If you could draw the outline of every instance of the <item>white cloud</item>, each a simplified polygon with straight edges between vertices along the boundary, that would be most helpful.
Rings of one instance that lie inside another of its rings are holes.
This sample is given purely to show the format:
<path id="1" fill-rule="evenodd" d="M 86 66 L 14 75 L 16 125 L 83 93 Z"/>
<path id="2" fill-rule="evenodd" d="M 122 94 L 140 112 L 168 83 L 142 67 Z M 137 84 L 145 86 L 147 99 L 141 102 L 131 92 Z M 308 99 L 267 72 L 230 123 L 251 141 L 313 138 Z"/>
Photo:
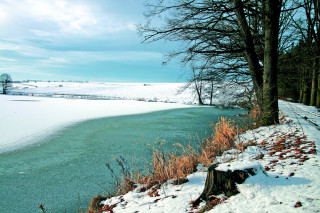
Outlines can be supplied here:
<path id="1" fill-rule="evenodd" d="M 9 16 L 7 7 L 3 6 L 0 6 L 0 25 L 2 25 L 9 21 Z"/>
<path id="2" fill-rule="evenodd" d="M 70 2 L 61 0 L 49 1 L 40 1 L 28 0 L 27 2 L 29 7 L 28 7 L 26 12 L 28 13 L 37 20 L 40 20 L 46 22 L 52 22 L 57 24 L 62 32 L 71 33 L 81 33 L 86 32 L 86 29 L 94 27 L 98 23 L 97 19 L 94 14 L 87 5 L 79 3 Z"/>
<path id="3" fill-rule="evenodd" d="M 3 0 L 0 4 L 0 27 L 5 25 L 10 26 L 18 30 L 26 35 L 32 33 L 30 36 L 43 37 L 53 37 L 57 38 L 62 37 L 70 37 L 75 36 L 79 37 L 88 36 L 98 36 L 128 31 L 135 31 L 135 21 L 129 20 L 125 17 L 100 8 L 97 1 L 84 1 L 50 0 Z M 109 10 L 113 10 L 110 7 Z"/>

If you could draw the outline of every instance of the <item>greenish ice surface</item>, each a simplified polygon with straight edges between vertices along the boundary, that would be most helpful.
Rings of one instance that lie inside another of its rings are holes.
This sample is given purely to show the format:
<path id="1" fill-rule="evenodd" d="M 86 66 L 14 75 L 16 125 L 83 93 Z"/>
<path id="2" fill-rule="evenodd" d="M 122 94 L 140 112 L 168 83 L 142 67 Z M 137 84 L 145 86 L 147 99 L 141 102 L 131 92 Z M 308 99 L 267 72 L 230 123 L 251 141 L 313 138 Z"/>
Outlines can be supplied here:
<path id="1" fill-rule="evenodd" d="M 195 108 L 178 109 L 142 114 L 96 119 L 78 123 L 51 134 L 31 145 L 12 151 L 0 154 L 0 212 L 43 212 L 38 208 L 38 204 L 45 204 L 47 213 L 56 212 L 77 212 L 79 208 L 86 208 L 92 198 L 99 194 L 104 195 L 113 188 L 111 175 L 105 164 L 110 162 L 115 166 L 114 158 L 124 157 L 134 169 L 146 170 L 147 164 L 152 158 L 153 147 L 160 149 L 168 151 L 180 150 L 172 144 L 179 143 L 185 146 L 190 144 L 194 147 L 199 146 L 199 138 L 208 137 L 212 132 L 209 122 L 216 123 L 221 116 L 229 117 L 242 122 L 243 118 L 236 116 L 246 111 L 239 109 L 222 109 L 211 107 L 197 107 Z"/>

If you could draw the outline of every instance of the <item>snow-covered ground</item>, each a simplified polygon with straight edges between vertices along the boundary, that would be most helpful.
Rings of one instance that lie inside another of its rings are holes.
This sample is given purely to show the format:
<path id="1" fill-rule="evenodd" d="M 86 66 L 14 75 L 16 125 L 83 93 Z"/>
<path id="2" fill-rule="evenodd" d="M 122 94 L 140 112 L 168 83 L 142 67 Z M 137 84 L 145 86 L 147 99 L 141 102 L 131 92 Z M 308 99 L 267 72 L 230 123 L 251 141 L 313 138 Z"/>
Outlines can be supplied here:
<path id="1" fill-rule="evenodd" d="M 241 153 L 236 155 L 235 149 L 225 152 L 223 157 L 215 159 L 221 163 L 217 168 L 221 170 L 231 170 L 244 168 L 252 166 L 257 169 L 258 174 L 254 176 L 250 176 L 244 183 L 236 185 L 240 193 L 229 198 L 222 197 L 223 202 L 213 207 L 209 212 L 306 212 L 320 212 L 320 158 L 319 154 L 320 136 L 319 128 L 320 122 L 320 114 L 315 107 L 310 107 L 298 104 L 280 101 L 279 106 L 280 106 L 281 114 L 287 116 L 282 119 L 283 124 L 274 126 L 264 127 L 248 131 L 240 136 L 240 141 L 251 145 Z M 140 192 L 141 185 L 133 191 L 122 196 L 110 198 L 103 202 L 105 209 L 112 207 L 112 212 L 197 212 L 204 206 L 204 202 L 197 209 L 192 209 L 190 202 L 195 200 L 201 193 L 204 188 L 206 176 L 206 172 L 201 170 L 188 176 L 189 182 L 177 186 L 172 184 L 172 181 L 157 188 L 151 189 L 144 192 Z M 229 159 L 234 158 L 231 162 L 223 163 L 221 159 Z M 150 197 L 150 190 L 154 190 L 152 194 L 157 196 Z"/>
<path id="2" fill-rule="evenodd" d="M 186 89 L 185 88 L 185 83 L 109 83 L 91 82 L 87 83 L 73 82 L 38 82 L 32 81 L 30 82 L 14 83 L 12 88 L 10 89 L 9 94 L 21 94 L 38 95 L 42 96 L 45 95 L 57 97 L 80 98 L 86 98 L 116 100 L 135 100 L 153 102 L 169 102 L 187 104 L 196 104 L 198 101 L 193 85 Z M 224 83 L 218 83 L 214 84 L 213 104 L 220 105 L 229 105 L 235 102 L 240 98 L 235 94 L 242 93 L 246 88 L 235 85 L 229 82 Z M 204 102 L 209 103 L 209 94 L 203 93 Z"/>
<path id="3" fill-rule="evenodd" d="M 240 193 L 225 200 L 208 212 L 320 212 L 320 161 L 319 150 L 320 136 L 319 132 L 320 120 L 320 114 L 316 108 L 287 102 L 279 101 L 281 114 L 286 116 L 281 125 L 260 128 L 243 133 L 240 138 L 241 142 L 252 144 L 244 152 L 236 155 L 234 150 L 225 153 L 224 157 L 215 160 L 219 162 L 228 158 L 236 158 L 228 163 L 221 163 L 217 169 L 234 169 L 253 166 L 259 170 L 258 174 L 250 177 L 242 184 L 237 185 Z M 11 94 L 26 94 L 30 96 L 10 96 L 0 95 L 0 136 L 0 152 L 12 149 L 21 145 L 34 142 L 37 138 L 70 124 L 84 120 L 110 116 L 133 114 L 191 106 L 176 103 L 196 103 L 197 100 L 192 89 L 188 89 L 181 93 L 177 92 L 184 84 L 127 84 L 93 83 L 51 82 L 30 82 L 26 83 L 15 84 Z M 171 181 L 154 190 L 158 196 L 150 197 L 149 190 L 145 192 L 139 192 L 139 188 L 121 197 L 114 197 L 105 201 L 105 205 L 114 206 L 113 212 L 197 212 L 205 204 L 203 203 L 196 209 L 192 209 L 190 202 L 196 199 L 202 192 L 206 177 L 206 172 L 199 166 L 199 171 L 188 176 L 189 182 L 179 185 L 173 185 Z M 234 98 L 231 94 L 237 89 L 223 90 L 221 84 L 214 94 L 214 103 L 232 103 Z M 39 94 L 57 97 L 68 97 L 64 98 L 31 97 Z M 107 100 L 94 100 L 72 99 L 76 94 L 78 98 L 109 99 Z M 136 101 L 145 100 L 146 102 Z"/>
<path id="4" fill-rule="evenodd" d="M 144 113 L 162 110 L 191 107 L 193 105 L 186 105 L 175 103 L 146 102 L 129 100 L 89 100 L 77 99 L 55 98 L 24 96 L 0 95 L 0 104 L 1 108 L 0 115 L 0 153 L 6 151 L 10 150 L 29 144 L 36 142 L 40 138 L 66 126 L 82 121 L 97 118 L 124 115 Z"/>

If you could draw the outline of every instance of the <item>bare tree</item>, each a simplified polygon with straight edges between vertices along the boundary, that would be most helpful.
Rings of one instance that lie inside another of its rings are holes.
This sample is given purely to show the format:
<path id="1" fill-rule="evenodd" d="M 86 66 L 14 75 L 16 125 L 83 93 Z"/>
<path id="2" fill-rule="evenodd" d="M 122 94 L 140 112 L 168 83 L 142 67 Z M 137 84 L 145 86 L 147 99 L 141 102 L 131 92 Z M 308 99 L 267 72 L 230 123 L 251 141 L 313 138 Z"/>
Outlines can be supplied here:
<path id="1" fill-rule="evenodd" d="M 211 70 L 207 70 L 207 67 L 203 67 L 200 69 L 198 69 L 198 73 L 200 73 L 196 76 L 199 78 L 201 78 L 202 92 L 202 98 L 209 99 L 209 105 L 213 105 L 213 95 L 215 90 L 218 89 L 216 85 L 216 88 L 215 85 L 222 84 L 222 76 L 217 74 L 218 73 Z M 195 72 L 193 69 L 193 73 Z M 201 79 L 197 80 L 200 81 L 200 80 Z"/>
<path id="2" fill-rule="evenodd" d="M 203 84 L 205 83 L 203 78 L 202 77 L 202 72 L 198 72 L 194 69 L 192 69 L 192 73 L 193 75 L 185 85 L 181 88 L 180 89 L 179 93 L 181 93 L 187 89 L 190 88 L 194 90 L 196 94 L 198 100 L 197 104 L 200 105 L 204 105 L 203 98 L 203 90 L 205 85 Z"/>
<path id="3" fill-rule="evenodd" d="M 261 125 L 267 125 L 278 123 L 277 78 L 277 71 L 278 49 L 286 40 L 283 36 L 279 36 L 288 25 L 279 19 L 285 17 L 279 14 L 292 11 L 286 7 L 288 1 L 282 0 L 265 0 L 261 1 L 255 0 L 187 0 L 165 1 L 160 0 L 155 4 L 148 4 L 146 16 L 148 19 L 147 23 L 139 28 L 140 33 L 144 36 L 144 42 L 151 42 L 163 39 L 176 42 L 181 42 L 180 49 L 174 52 L 169 54 L 169 59 L 173 57 L 180 57 L 181 61 L 185 65 L 189 63 L 197 65 L 199 69 L 205 68 L 216 75 L 232 81 L 241 81 L 251 79 L 258 105 L 262 114 Z M 164 26 L 158 23 L 164 21 Z"/>
<path id="4" fill-rule="evenodd" d="M 196 73 L 196 72 L 195 68 L 192 68 L 193 77 L 191 81 L 194 83 L 195 88 L 198 98 L 198 105 L 202 105 L 204 104 L 202 100 L 202 93 L 204 85 L 202 84 L 204 84 L 203 80 L 203 76 L 202 76 L 203 74 L 201 70 L 199 73 Z"/>
<path id="5" fill-rule="evenodd" d="M 7 90 L 12 86 L 12 80 L 10 75 L 5 73 L 0 76 L 0 81 L 3 93 L 3 94 L 7 94 Z"/>

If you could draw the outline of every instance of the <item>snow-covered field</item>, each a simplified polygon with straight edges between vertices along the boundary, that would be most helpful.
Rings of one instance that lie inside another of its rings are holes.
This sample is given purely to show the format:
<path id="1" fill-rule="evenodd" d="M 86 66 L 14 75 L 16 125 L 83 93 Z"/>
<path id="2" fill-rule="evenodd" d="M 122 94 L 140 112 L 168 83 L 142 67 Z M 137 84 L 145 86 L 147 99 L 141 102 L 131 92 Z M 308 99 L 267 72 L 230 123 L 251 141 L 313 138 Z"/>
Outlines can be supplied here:
<path id="1" fill-rule="evenodd" d="M 145 83 L 107 83 L 91 82 L 87 83 L 69 82 L 31 82 L 27 83 L 13 84 L 13 89 L 10 90 L 10 93 L 17 93 L 59 95 L 70 95 L 69 98 L 73 95 L 87 95 L 99 97 L 114 100 L 144 100 L 149 101 L 172 102 L 179 102 L 183 100 L 189 99 L 190 95 L 190 90 L 186 91 L 182 94 L 178 94 L 178 90 L 185 84 L 179 83 L 170 83 L 172 84 L 164 83 L 155 83 L 151 84 Z M 192 103 L 193 100 L 189 100 L 188 102 Z"/>
<path id="2" fill-rule="evenodd" d="M 9 94 L 27 94 L 37 96 L 41 96 L 46 95 L 56 97 L 79 98 L 108 99 L 106 100 L 135 100 L 153 102 L 166 102 L 188 104 L 196 104 L 198 101 L 193 85 L 186 89 L 184 89 L 186 83 L 107 83 L 91 82 L 87 83 L 73 82 L 40 82 L 30 81 L 32 82 L 14 83 L 12 89 L 10 89 Z M 237 101 L 238 97 L 234 96 L 237 94 L 243 92 L 245 88 L 226 82 L 228 87 L 221 83 L 214 84 L 213 104 L 220 105 L 228 105 Z M 209 103 L 208 96 L 210 95 L 203 93 L 204 102 Z"/>
<path id="3" fill-rule="evenodd" d="M 250 177 L 242 184 L 237 185 L 240 193 L 229 198 L 221 197 L 224 201 L 214 207 L 208 212 L 320 212 L 320 158 L 319 154 L 320 136 L 319 130 L 320 120 L 320 114 L 316 108 L 282 101 L 279 102 L 281 114 L 287 116 L 282 119 L 283 124 L 275 126 L 263 127 L 254 130 L 248 131 L 240 136 L 240 141 L 251 145 L 236 157 L 235 150 L 231 150 L 225 153 L 223 157 L 216 159 L 216 161 L 221 163 L 217 168 L 221 170 L 232 170 L 244 168 L 251 166 L 257 169 L 258 174 Z M 170 181 L 157 189 L 151 189 L 144 192 L 139 192 L 141 186 L 123 196 L 110 198 L 103 202 L 106 208 L 113 207 L 113 212 L 196 212 L 204 206 L 204 202 L 197 209 L 192 209 L 190 202 L 198 198 L 204 188 L 206 176 L 206 171 L 201 170 L 188 176 L 189 182 L 176 186 Z M 150 190 L 156 190 L 159 196 L 149 197 Z M 223 163 L 221 159 L 227 159 L 235 158 L 231 162 Z"/>

